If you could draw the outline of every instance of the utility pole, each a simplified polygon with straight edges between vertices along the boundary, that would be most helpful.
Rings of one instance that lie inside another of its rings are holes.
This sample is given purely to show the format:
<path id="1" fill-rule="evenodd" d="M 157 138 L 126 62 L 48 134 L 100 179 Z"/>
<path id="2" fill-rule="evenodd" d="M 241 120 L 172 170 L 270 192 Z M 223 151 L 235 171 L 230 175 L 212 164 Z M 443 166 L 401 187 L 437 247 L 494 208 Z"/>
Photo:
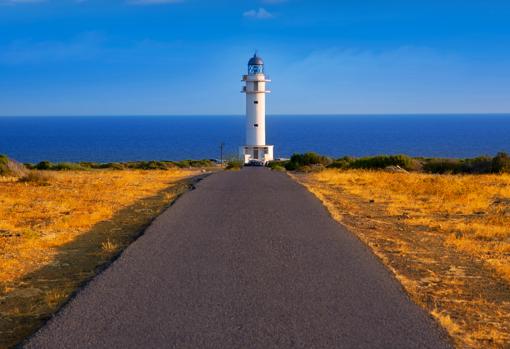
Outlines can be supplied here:
<path id="1" fill-rule="evenodd" d="M 225 143 L 223 142 L 221 142 L 220 147 L 220 162 L 222 168 L 223 166 L 223 151 Z"/>

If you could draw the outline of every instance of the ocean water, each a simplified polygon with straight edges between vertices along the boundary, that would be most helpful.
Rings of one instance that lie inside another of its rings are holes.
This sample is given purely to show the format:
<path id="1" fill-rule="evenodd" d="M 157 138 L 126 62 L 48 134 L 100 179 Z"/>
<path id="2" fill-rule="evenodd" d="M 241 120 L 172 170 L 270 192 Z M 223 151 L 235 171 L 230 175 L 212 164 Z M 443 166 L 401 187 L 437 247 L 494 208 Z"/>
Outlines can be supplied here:
<path id="1" fill-rule="evenodd" d="M 236 155 L 238 146 L 244 144 L 244 118 L 240 116 L 117 116 L 113 117 L 0 117 L 0 152 L 23 162 L 54 161 L 90 161 L 105 162 L 139 160 L 170 160 L 219 158 L 220 144 L 225 142 L 225 155 Z M 382 115 L 294 116 L 267 116 L 267 140 L 269 144 L 275 144 L 275 157 L 288 157 L 295 152 L 313 151 L 335 157 L 347 155 L 358 156 L 381 154 L 406 154 L 414 156 L 443 157 L 471 157 L 484 154 L 492 155 L 500 151 L 510 152 L 510 115 Z"/>

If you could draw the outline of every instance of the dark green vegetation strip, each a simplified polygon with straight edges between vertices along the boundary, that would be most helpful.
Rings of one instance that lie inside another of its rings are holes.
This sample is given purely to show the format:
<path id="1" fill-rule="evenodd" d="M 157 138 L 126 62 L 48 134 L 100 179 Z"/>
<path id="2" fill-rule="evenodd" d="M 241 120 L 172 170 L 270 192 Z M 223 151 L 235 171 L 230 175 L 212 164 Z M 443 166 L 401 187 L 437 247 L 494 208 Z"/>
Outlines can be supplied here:
<path id="1" fill-rule="evenodd" d="M 400 169 L 408 171 L 443 174 L 447 173 L 456 174 L 477 174 L 510 173 L 510 156 L 503 151 L 494 156 L 483 156 L 472 158 L 457 159 L 453 158 L 436 158 L 412 157 L 405 155 L 383 155 L 364 157 L 356 157 L 346 156 L 338 158 L 334 158 L 311 152 L 299 154 L 294 154 L 289 160 L 268 162 L 268 166 L 274 170 L 305 171 L 316 171 L 326 168 L 351 169 L 385 169 L 389 168 Z M 130 169 L 153 170 L 165 170 L 173 168 L 194 168 L 215 167 L 219 165 L 216 161 L 204 160 L 162 161 L 142 161 L 102 163 L 92 162 L 68 162 L 52 163 L 48 161 L 42 161 L 36 164 L 25 164 L 26 168 L 34 170 L 89 170 L 100 169 L 123 170 Z M 0 175 L 6 176 L 24 169 L 22 165 L 10 160 L 6 155 L 0 155 Z M 243 166 L 242 161 L 234 159 L 227 162 L 227 169 L 237 169 Z"/>
<path id="2" fill-rule="evenodd" d="M 153 170 L 165 170 L 175 168 L 194 168 L 211 167 L 216 166 L 215 162 L 211 160 L 183 160 L 181 161 L 143 161 L 121 162 L 100 163 L 94 162 L 66 162 L 54 163 L 47 161 L 42 161 L 36 164 L 25 164 L 26 167 L 30 169 L 41 170 L 52 170 L 56 171 L 69 170 L 85 170 L 102 169 L 123 170 L 130 169 Z"/>
<path id="3" fill-rule="evenodd" d="M 359 158 L 346 156 L 336 159 L 311 152 L 301 154 L 294 154 L 288 161 L 274 161 L 269 163 L 268 166 L 274 169 L 279 170 L 317 171 L 326 168 L 351 169 L 388 169 L 386 168 L 400 169 L 408 171 L 432 173 L 473 174 L 510 173 L 510 156 L 506 153 L 502 152 L 493 157 L 489 156 L 482 156 L 474 158 L 458 159 L 434 158 L 415 158 L 404 155 L 383 155 Z"/>

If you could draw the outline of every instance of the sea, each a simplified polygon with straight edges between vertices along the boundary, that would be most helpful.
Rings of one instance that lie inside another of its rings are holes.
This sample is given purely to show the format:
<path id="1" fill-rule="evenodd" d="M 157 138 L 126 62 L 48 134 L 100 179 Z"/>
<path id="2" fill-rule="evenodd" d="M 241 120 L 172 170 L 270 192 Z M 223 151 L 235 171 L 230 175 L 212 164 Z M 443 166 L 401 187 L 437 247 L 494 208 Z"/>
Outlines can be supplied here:
<path id="1" fill-rule="evenodd" d="M 199 116 L 138 116 L 0 117 L 0 153 L 22 162 L 35 163 L 44 160 L 55 162 L 75 162 L 82 161 L 107 162 L 151 160 L 218 159 L 222 143 L 224 158 L 236 156 L 239 146 L 244 144 L 244 116 Z M 501 151 L 510 152 L 510 114 L 444 115 L 268 115 L 266 123 L 267 143 L 275 145 L 275 157 L 288 158 L 294 153 L 312 151 L 336 158 L 344 156 L 364 156 L 384 154 L 402 154 L 425 157 L 452 157 L 461 158 L 495 154 Z"/>

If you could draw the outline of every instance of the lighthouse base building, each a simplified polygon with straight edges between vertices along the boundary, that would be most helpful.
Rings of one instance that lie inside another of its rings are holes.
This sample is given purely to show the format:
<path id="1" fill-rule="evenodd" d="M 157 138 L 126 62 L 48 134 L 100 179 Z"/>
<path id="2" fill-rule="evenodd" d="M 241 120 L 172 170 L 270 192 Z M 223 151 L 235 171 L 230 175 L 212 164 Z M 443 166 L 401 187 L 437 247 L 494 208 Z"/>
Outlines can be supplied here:
<path id="1" fill-rule="evenodd" d="M 265 108 L 266 94 L 271 93 L 266 88 L 266 83 L 271 82 L 266 77 L 264 71 L 264 63 L 262 59 L 255 54 L 248 62 L 248 74 L 243 76 L 242 81 L 246 83 L 241 92 L 246 94 L 246 122 L 245 126 L 246 132 L 246 145 L 239 148 L 240 158 L 247 164 L 264 164 L 274 159 L 274 145 L 266 145 L 265 121 L 266 117 L 265 112 Z"/>
<path id="2" fill-rule="evenodd" d="M 274 159 L 274 145 L 265 145 L 263 146 L 243 146 L 239 148 L 240 156 L 244 163 L 249 165 L 250 161 L 258 161 L 264 164 Z"/>

